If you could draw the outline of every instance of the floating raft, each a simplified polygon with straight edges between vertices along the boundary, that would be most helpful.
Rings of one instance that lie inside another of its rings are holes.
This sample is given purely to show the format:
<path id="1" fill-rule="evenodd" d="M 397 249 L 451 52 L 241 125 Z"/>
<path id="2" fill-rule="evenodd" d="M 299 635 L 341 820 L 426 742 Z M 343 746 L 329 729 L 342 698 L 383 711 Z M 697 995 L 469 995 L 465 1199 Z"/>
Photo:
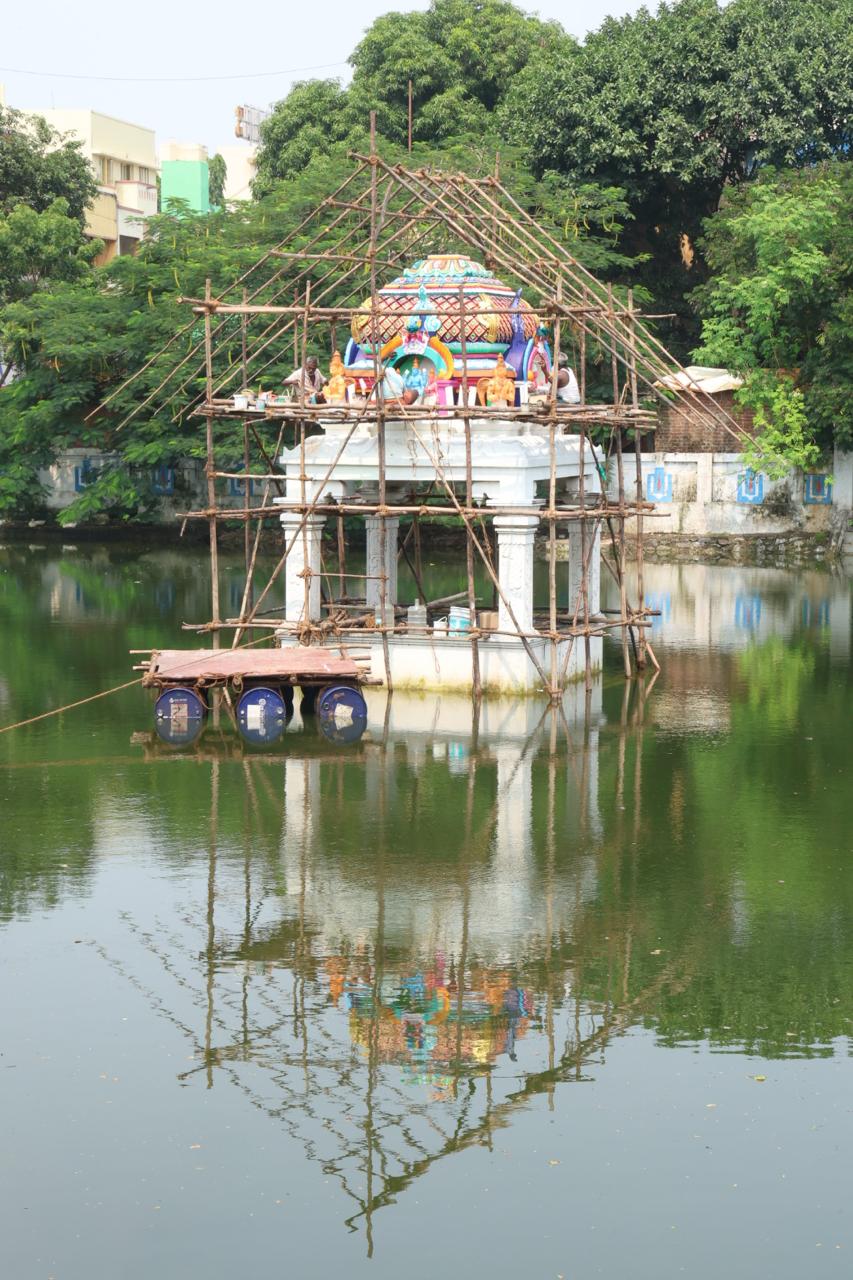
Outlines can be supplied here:
<path id="1" fill-rule="evenodd" d="M 332 683 L 364 684 L 367 673 L 363 665 L 320 647 L 293 646 L 285 648 L 255 650 L 205 649 L 152 651 L 142 682 L 144 687 L 185 686 L 207 686 L 259 681 L 304 686 L 320 686 Z"/>

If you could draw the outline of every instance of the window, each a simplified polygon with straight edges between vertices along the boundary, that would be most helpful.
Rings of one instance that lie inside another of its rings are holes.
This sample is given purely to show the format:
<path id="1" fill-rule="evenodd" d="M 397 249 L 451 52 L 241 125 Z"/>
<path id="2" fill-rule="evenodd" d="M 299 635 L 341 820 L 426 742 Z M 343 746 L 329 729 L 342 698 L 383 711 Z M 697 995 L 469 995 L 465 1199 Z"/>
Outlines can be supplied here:
<path id="1" fill-rule="evenodd" d="M 121 163 L 121 181 L 130 181 L 132 177 L 132 166 L 128 163 Z"/>
<path id="2" fill-rule="evenodd" d="M 150 184 L 151 182 L 151 173 L 149 168 L 140 165 L 139 170 L 139 183 Z"/>
<path id="3" fill-rule="evenodd" d="M 105 156 L 100 156 L 100 176 L 101 182 L 105 185 L 110 185 L 112 181 L 112 162 L 110 158 Z"/>

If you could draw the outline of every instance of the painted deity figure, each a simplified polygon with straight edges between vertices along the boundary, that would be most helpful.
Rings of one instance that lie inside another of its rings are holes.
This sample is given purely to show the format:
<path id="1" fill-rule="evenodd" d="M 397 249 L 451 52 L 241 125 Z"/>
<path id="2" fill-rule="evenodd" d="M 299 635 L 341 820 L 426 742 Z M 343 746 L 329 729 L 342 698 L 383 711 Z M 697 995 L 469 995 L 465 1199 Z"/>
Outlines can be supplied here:
<path id="1" fill-rule="evenodd" d="M 433 407 L 436 405 L 438 396 L 438 387 L 436 370 L 434 365 L 430 361 L 427 376 L 427 382 L 422 397 L 423 404 L 428 407 Z"/>
<path id="2" fill-rule="evenodd" d="M 329 379 L 326 386 L 325 395 L 328 402 L 333 403 L 342 403 L 346 401 L 347 387 L 349 381 L 344 372 L 344 367 L 340 353 L 337 349 L 332 356 L 329 371 Z"/>
<path id="3" fill-rule="evenodd" d="M 486 405 L 502 405 L 509 406 L 513 404 L 515 395 L 514 372 L 505 362 L 502 353 L 498 357 L 492 376 L 482 383 L 481 400 L 484 395 Z"/>
<path id="4" fill-rule="evenodd" d="M 426 370 L 422 368 L 418 357 L 414 357 L 412 365 L 405 371 L 404 378 L 404 384 L 407 389 L 415 391 L 418 397 L 422 396 L 428 385 L 428 374 Z"/>
<path id="5" fill-rule="evenodd" d="M 541 332 L 536 337 L 531 353 L 528 366 L 528 377 L 534 392 L 545 392 L 549 387 L 551 371 L 550 361 L 543 336 Z"/>

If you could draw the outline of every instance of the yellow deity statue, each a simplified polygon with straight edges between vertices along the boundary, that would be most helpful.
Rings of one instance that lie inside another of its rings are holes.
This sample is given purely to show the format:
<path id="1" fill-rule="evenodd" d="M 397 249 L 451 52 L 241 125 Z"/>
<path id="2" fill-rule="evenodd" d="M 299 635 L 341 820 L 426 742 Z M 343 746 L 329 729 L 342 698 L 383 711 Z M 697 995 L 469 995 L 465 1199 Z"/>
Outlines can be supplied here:
<path id="1" fill-rule="evenodd" d="M 350 380 L 345 374 L 340 352 L 336 350 L 331 359 L 329 373 L 329 379 L 326 385 L 324 394 L 328 403 L 342 403 L 346 401 L 347 387 Z"/>
<path id="2" fill-rule="evenodd" d="M 491 377 L 487 379 L 481 380 L 478 390 L 480 401 L 493 406 L 503 405 L 508 406 L 513 405 L 515 396 L 514 371 L 505 363 L 503 355 L 499 354 L 495 368 Z"/>

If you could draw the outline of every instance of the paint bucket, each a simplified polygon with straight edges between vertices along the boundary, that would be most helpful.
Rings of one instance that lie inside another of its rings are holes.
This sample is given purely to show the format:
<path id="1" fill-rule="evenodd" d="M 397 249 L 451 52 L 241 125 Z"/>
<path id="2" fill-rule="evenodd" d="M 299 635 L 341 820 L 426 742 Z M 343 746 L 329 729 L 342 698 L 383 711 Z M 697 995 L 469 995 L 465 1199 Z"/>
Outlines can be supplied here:
<path id="1" fill-rule="evenodd" d="M 448 621 L 449 632 L 467 632 L 471 630 L 471 614 L 469 609 L 457 606 L 451 606 Z"/>
<path id="2" fill-rule="evenodd" d="M 240 411 L 247 410 L 249 406 L 249 399 L 247 394 L 235 394 L 233 397 L 234 409 Z"/>

